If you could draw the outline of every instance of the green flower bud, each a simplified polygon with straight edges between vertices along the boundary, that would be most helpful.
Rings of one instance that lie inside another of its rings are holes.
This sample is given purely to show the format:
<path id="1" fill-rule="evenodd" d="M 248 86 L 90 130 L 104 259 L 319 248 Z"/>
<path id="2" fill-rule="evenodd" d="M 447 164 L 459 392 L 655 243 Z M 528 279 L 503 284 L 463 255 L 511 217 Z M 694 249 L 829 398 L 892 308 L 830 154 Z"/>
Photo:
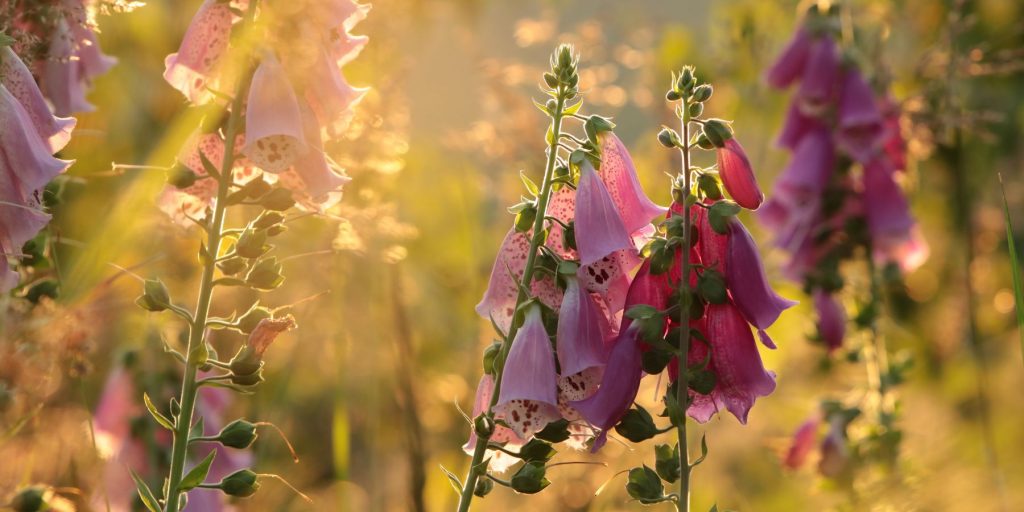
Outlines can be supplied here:
<path id="1" fill-rule="evenodd" d="M 226 275 L 234 275 L 248 268 L 248 264 L 244 258 L 236 256 L 219 262 L 215 265 Z"/>
<path id="2" fill-rule="evenodd" d="M 666 94 L 666 100 L 671 101 L 678 101 L 682 98 L 681 97 L 679 93 L 673 89 L 673 90 L 668 91 Z"/>
<path id="3" fill-rule="evenodd" d="M 230 496 L 241 497 L 248 497 L 254 494 L 260 487 L 258 480 L 258 475 L 249 469 L 243 469 L 229 475 L 222 480 L 217 486 L 226 494 Z"/>
<path id="4" fill-rule="evenodd" d="M 655 468 L 658 475 L 664 480 L 669 483 L 675 483 L 681 475 L 680 464 L 678 453 L 678 447 L 671 447 L 666 444 L 664 445 L 658 445 L 655 447 L 656 459 L 656 464 Z"/>
<path id="5" fill-rule="evenodd" d="M 490 479 L 485 477 L 478 479 L 476 485 L 474 489 L 474 495 L 481 498 L 486 496 L 492 491 L 494 486 L 494 482 Z"/>
<path id="6" fill-rule="evenodd" d="M 243 419 L 239 419 L 230 423 L 219 432 L 217 439 L 224 446 L 241 449 L 247 448 L 255 441 L 258 436 L 256 432 L 256 425 Z"/>
<path id="7" fill-rule="evenodd" d="M 140 307 L 148 311 L 157 312 L 167 309 L 170 305 L 170 300 L 169 293 L 165 285 L 158 279 L 154 280 L 146 280 L 144 283 L 144 293 L 136 299 L 136 304 Z"/>
<path id="8" fill-rule="evenodd" d="M 540 462 L 528 462 L 522 466 L 510 480 L 511 487 L 517 492 L 525 494 L 535 494 L 550 485 L 550 481 L 544 477 L 546 469 L 544 463 Z"/>
<path id="9" fill-rule="evenodd" d="M 655 471 L 645 465 L 641 468 L 633 468 L 629 472 L 626 488 L 629 495 L 643 504 L 650 504 L 657 503 L 664 499 L 664 487 L 661 479 Z"/>
<path id="10" fill-rule="evenodd" d="M 552 89 L 557 88 L 559 84 L 557 77 L 553 74 L 549 72 L 545 72 L 543 75 L 543 79 L 546 85 Z"/>
<path id="11" fill-rule="evenodd" d="M 479 414 L 474 420 L 474 432 L 481 438 L 489 438 L 493 433 L 495 427 L 495 423 L 493 419 L 485 414 Z"/>
<path id="12" fill-rule="evenodd" d="M 698 188 L 707 198 L 717 200 L 721 199 L 723 196 L 720 186 L 714 176 L 706 174 L 700 174 L 697 180 Z"/>
<path id="13" fill-rule="evenodd" d="M 275 289 L 283 283 L 285 278 L 281 273 L 282 266 L 278 261 L 276 257 L 270 257 L 259 261 L 250 269 L 245 278 L 245 282 L 254 288 L 262 290 L 270 290 Z"/>
<path id="14" fill-rule="evenodd" d="M 665 127 L 658 133 L 658 140 L 665 148 L 670 148 L 681 147 L 679 136 L 672 128 Z"/>
<path id="15" fill-rule="evenodd" d="M 542 440 L 534 438 L 525 445 L 520 448 L 518 454 L 518 458 L 527 461 L 534 461 L 544 463 L 551 459 L 557 452 L 551 444 Z"/>
<path id="16" fill-rule="evenodd" d="M 265 209 L 273 211 L 284 211 L 295 205 L 295 202 L 290 191 L 282 188 L 277 188 L 272 190 L 261 198 L 259 202 Z"/>
<path id="17" fill-rule="evenodd" d="M 240 331 L 247 334 L 251 333 L 262 320 L 273 317 L 270 309 L 259 306 L 258 302 L 252 305 L 249 310 L 244 313 L 236 322 Z"/>
<path id="18" fill-rule="evenodd" d="M 251 224 L 251 226 L 256 229 L 267 229 L 284 222 L 285 216 L 279 212 L 271 211 L 263 211 Z"/>
<path id="19" fill-rule="evenodd" d="M 517 213 L 515 219 L 515 229 L 519 232 L 524 233 L 532 229 L 536 218 L 537 210 L 535 206 L 531 204 L 526 207 Z"/>
<path id="20" fill-rule="evenodd" d="M 245 229 L 240 236 L 235 244 L 234 251 L 240 256 L 244 258 L 253 259 L 260 257 L 267 252 L 270 248 L 266 243 L 268 233 L 264 230 L 258 230 L 250 226 Z"/>
<path id="21" fill-rule="evenodd" d="M 713 87 L 709 84 L 703 84 L 698 86 L 694 89 L 692 99 L 697 102 L 703 102 L 709 99 L 712 95 L 713 91 Z"/>
<path id="22" fill-rule="evenodd" d="M 501 351 L 501 343 L 494 342 L 484 350 L 483 364 L 484 372 L 490 375 L 494 375 L 496 371 L 494 364 Z"/>
<path id="23" fill-rule="evenodd" d="M 180 189 L 184 189 L 190 187 L 197 181 L 199 177 L 194 171 L 182 165 L 178 164 L 171 168 L 166 174 L 166 182 L 173 187 Z"/>
<path id="24" fill-rule="evenodd" d="M 691 118 L 696 118 L 700 116 L 703 112 L 703 103 L 691 103 L 688 108 L 688 113 Z"/>
<path id="25" fill-rule="evenodd" d="M 234 375 L 241 377 L 251 376 L 259 373 L 263 367 L 263 363 L 261 359 L 253 350 L 249 345 L 243 345 L 229 363 L 229 368 Z"/>
<path id="26" fill-rule="evenodd" d="M 51 509 L 46 498 L 52 492 L 42 486 L 31 486 L 19 491 L 11 500 L 9 507 L 16 512 L 40 512 Z"/>
<path id="27" fill-rule="evenodd" d="M 724 147 L 726 141 L 732 138 L 732 132 L 727 123 L 719 119 L 708 119 L 703 126 L 703 132 L 714 146 L 720 148 Z"/>

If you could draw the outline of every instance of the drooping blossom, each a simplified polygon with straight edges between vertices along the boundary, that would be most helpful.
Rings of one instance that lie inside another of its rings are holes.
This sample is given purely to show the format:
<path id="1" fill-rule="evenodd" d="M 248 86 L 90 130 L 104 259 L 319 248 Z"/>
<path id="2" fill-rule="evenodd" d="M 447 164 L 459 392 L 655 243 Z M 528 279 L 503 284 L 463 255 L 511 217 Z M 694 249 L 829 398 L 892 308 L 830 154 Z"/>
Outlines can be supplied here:
<path id="1" fill-rule="evenodd" d="M 593 426 L 601 430 L 593 445 L 594 452 L 605 444 L 609 429 L 617 423 L 634 402 L 642 375 L 642 352 L 639 342 L 637 328 L 631 326 L 620 332 L 611 349 L 598 392 L 584 400 L 571 402 L 571 406 L 576 410 Z"/>
<path id="2" fill-rule="evenodd" d="M 482 317 L 492 319 L 503 332 L 507 332 L 510 327 L 519 290 L 519 282 L 525 269 L 530 243 L 528 234 L 518 232 L 514 229 L 510 229 L 500 247 L 492 269 L 487 290 L 475 310 Z M 561 302 L 562 292 L 555 284 L 551 277 L 544 279 L 535 279 L 531 284 L 532 293 L 548 306 L 556 309 Z"/>
<path id="3" fill-rule="evenodd" d="M 133 434 L 131 426 L 134 420 L 144 413 L 140 403 L 138 390 L 131 372 L 119 364 L 111 371 L 103 388 L 92 422 L 98 454 L 104 462 L 101 472 L 102 488 L 92 496 L 92 505 L 102 508 L 108 503 L 112 512 L 130 512 L 136 495 L 135 485 L 129 472 L 129 466 L 143 475 L 148 475 L 147 452 L 143 439 Z"/>
<path id="4" fill-rule="evenodd" d="M 92 29 L 80 22 L 73 20 L 61 19 L 53 33 L 48 57 L 41 67 L 41 81 L 43 90 L 52 103 L 57 114 L 65 116 L 75 112 L 88 112 L 95 109 L 86 99 L 86 92 L 94 78 L 105 73 L 116 64 L 117 60 L 100 52 L 98 41 Z"/>
<path id="5" fill-rule="evenodd" d="M 493 409 L 497 418 L 503 419 L 520 438 L 528 439 L 536 432 L 544 428 L 548 423 L 559 419 L 557 388 L 558 376 L 556 372 L 554 353 L 542 320 L 540 306 L 533 304 L 527 310 L 524 323 L 514 338 L 503 368 L 499 397 Z"/>
<path id="6" fill-rule="evenodd" d="M 183 94 L 193 103 L 204 103 L 214 97 L 213 92 L 221 90 L 220 70 L 229 46 L 230 32 L 236 17 L 231 12 L 232 4 L 216 0 L 205 0 L 193 18 L 184 36 L 178 52 L 166 56 L 164 79 Z"/>
<path id="7" fill-rule="evenodd" d="M 493 395 L 494 383 L 493 375 L 485 373 L 480 380 L 475 395 L 472 417 L 476 418 L 486 410 Z M 516 433 L 507 427 L 500 425 L 495 426 L 489 442 L 500 444 L 507 450 L 515 452 L 525 443 Z M 491 471 L 502 473 L 520 460 L 509 454 L 499 450 L 488 449 L 487 456 L 490 461 L 488 467 Z M 463 450 L 469 455 L 473 454 L 478 439 L 475 430 L 471 425 L 468 441 L 463 445 Z"/>
<path id="8" fill-rule="evenodd" d="M 667 209 L 656 204 L 647 197 L 640 184 L 636 168 L 628 151 L 620 139 L 612 132 L 605 132 L 599 135 L 601 157 L 600 174 L 608 191 L 618 208 L 626 230 L 631 234 L 650 226 L 652 219 L 664 215 Z"/>
<path id="9" fill-rule="evenodd" d="M 804 464 L 813 450 L 817 441 L 818 431 L 822 420 L 818 414 L 814 414 L 800 425 L 794 434 L 792 442 L 786 453 L 782 464 L 789 469 L 798 469 Z"/>
<path id="10" fill-rule="evenodd" d="M 797 302 L 780 297 L 771 287 L 767 279 L 758 249 L 753 239 L 741 222 L 733 218 L 729 224 L 729 229 L 725 279 L 734 302 L 749 323 L 756 327 L 760 338 L 767 347 L 774 348 L 774 344 L 764 330 L 772 325 L 783 311 L 795 305 Z"/>
<path id="11" fill-rule="evenodd" d="M 248 340 L 248 344 L 252 349 L 257 358 L 261 357 L 269 346 L 274 342 L 279 335 L 296 327 L 296 323 L 294 319 L 291 315 L 287 315 L 277 318 L 267 318 L 260 321 L 249 335 Z"/>
<path id="12" fill-rule="evenodd" d="M 751 210 L 756 210 L 764 200 L 764 195 L 759 187 L 752 167 L 742 147 L 734 137 L 725 141 L 725 146 L 716 150 L 719 175 L 726 190 L 736 203 L 742 207 Z"/>
<path id="13" fill-rule="evenodd" d="M 634 249 L 633 242 L 611 197 L 600 178 L 589 162 L 584 162 L 581 166 L 579 182 L 577 190 L 577 202 L 575 212 L 576 243 L 581 265 L 590 265 L 617 251 Z"/>

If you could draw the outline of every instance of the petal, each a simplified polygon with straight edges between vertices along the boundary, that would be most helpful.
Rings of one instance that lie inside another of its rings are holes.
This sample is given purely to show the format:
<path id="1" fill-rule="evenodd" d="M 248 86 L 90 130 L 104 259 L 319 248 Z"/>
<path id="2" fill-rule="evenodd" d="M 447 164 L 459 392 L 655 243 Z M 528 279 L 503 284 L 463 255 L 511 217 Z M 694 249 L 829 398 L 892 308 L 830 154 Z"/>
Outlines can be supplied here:
<path id="1" fill-rule="evenodd" d="M 614 314 L 622 310 L 630 284 L 630 273 L 641 264 L 641 260 L 633 248 L 614 252 L 589 265 L 581 266 L 577 273 L 580 282 L 584 289 L 599 294 L 607 307 L 610 314 Z"/>
<path id="2" fill-rule="evenodd" d="M 574 219 L 576 208 L 576 192 L 569 187 L 565 186 L 552 193 L 545 212 L 546 216 L 555 218 L 562 223 L 568 224 Z M 578 259 L 576 251 L 564 245 L 564 229 L 559 222 L 551 222 L 546 245 L 562 258 L 571 260 Z"/>
<path id="3" fill-rule="evenodd" d="M 719 174 L 726 190 L 736 203 L 749 210 L 756 210 L 764 200 L 764 195 L 759 187 L 751 165 L 742 147 L 735 138 L 731 138 L 726 142 L 724 147 L 717 150 L 717 161 Z"/>
<path id="4" fill-rule="evenodd" d="M 33 123 L 30 115 L 16 98 L 4 87 L 0 85 L 0 149 L 6 159 L 8 171 L 12 173 L 10 186 L 18 185 L 18 192 L 8 189 L 7 192 L 23 196 L 27 196 L 42 188 L 71 164 L 71 162 L 54 158 L 49 143 L 40 136 Z"/>
<path id="5" fill-rule="evenodd" d="M 65 20 L 61 19 L 58 23 L 51 39 L 48 58 L 44 61 L 41 79 L 42 89 L 46 97 L 50 100 L 54 107 L 54 111 L 59 115 L 65 116 L 72 112 L 88 112 L 95 109 L 85 98 L 84 76 L 82 76 L 75 48 L 75 40 Z"/>
<path id="6" fill-rule="evenodd" d="M 783 311 L 797 304 L 797 302 L 783 298 L 773 290 L 768 282 L 756 243 L 741 222 L 734 218 L 730 223 L 730 232 L 728 238 L 726 284 L 738 309 L 742 312 L 747 321 L 760 330 L 766 329 L 774 323 Z"/>
<path id="7" fill-rule="evenodd" d="M 637 340 L 638 329 L 631 327 L 622 332 L 612 347 L 600 386 L 595 394 L 584 400 L 571 402 L 572 406 L 592 425 L 602 431 L 592 450 L 596 451 L 602 445 L 609 429 L 613 427 L 631 406 L 635 399 L 642 376 L 641 347 Z"/>
<path id="8" fill-rule="evenodd" d="M 202 103 L 213 97 L 207 89 L 217 83 L 217 71 L 228 48 L 233 17 L 228 3 L 215 0 L 205 0 L 192 20 L 184 36 L 178 52 L 166 56 L 164 78 L 172 86 L 181 92 L 193 103 Z"/>
<path id="9" fill-rule="evenodd" d="M 825 108 L 833 102 L 839 85 L 841 68 L 839 51 L 834 41 L 829 36 L 823 36 L 816 39 L 813 43 L 807 60 L 799 90 L 798 97 L 801 106 L 808 115 L 820 114 Z"/>
<path id="10" fill-rule="evenodd" d="M 842 346 L 845 335 L 846 321 L 846 311 L 834 295 L 819 288 L 813 291 L 813 304 L 818 317 L 818 332 L 820 337 L 824 341 L 830 352 Z"/>
<path id="11" fill-rule="evenodd" d="M 559 315 L 557 330 L 557 353 L 562 376 L 572 376 L 592 367 L 603 366 L 606 360 L 605 346 L 606 332 L 602 329 L 601 312 L 589 294 L 582 290 L 577 279 L 569 278 Z"/>
<path id="12" fill-rule="evenodd" d="M 304 124 L 304 133 L 309 146 L 308 151 L 303 155 L 297 158 L 292 169 L 299 182 L 295 188 L 301 198 L 300 203 L 313 206 L 317 210 L 328 208 L 340 200 L 342 187 L 352 180 L 342 170 L 334 171 L 335 167 L 329 163 L 322 147 L 319 126 L 312 112 L 308 108 L 302 108 L 302 116 Z"/>
<path id="13" fill-rule="evenodd" d="M 502 372 L 501 387 L 498 400 L 493 409 L 497 418 L 503 419 L 520 438 L 527 439 L 550 422 L 559 419 L 557 388 L 558 378 L 550 340 L 544 327 L 539 306 L 533 305 L 527 313 L 524 323 L 514 338 Z"/>
<path id="14" fill-rule="evenodd" d="M 487 290 L 475 310 L 482 318 L 492 318 L 501 330 L 507 332 L 510 326 L 519 290 L 519 284 L 526 266 L 526 261 L 530 245 L 529 235 L 510 229 L 507 233 L 497 254 L 490 277 Z M 544 304 L 557 310 L 562 300 L 562 294 L 550 276 L 537 275 L 530 287 L 532 291 Z"/>
<path id="15" fill-rule="evenodd" d="M 350 109 L 361 100 L 369 89 L 365 88 L 355 88 L 347 82 L 338 66 L 337 61 L 329 56 L 326 49 L 321 49 L 313 65 L 308 68 L 308 74 L 302 84 L 306 91 L 305 96 L 317 118 L 326 131 L 331 134 L 340 134 L 347 126 L 352 117 Z"/>
<path id="16" fill-rule="evenodd" d="M 848 68 L 845 73 L 839 110 L 839 130 L 837 134 L 837 144 L 857 161 L 863 163 L 867 162 L 878 150 L 885 134 L 882 116 L 877 106 L 873 90 L 856 68 Z"/>
<path id="17" fill-rule="evenodd" d="M 10 47 L 2 47 L 0 51 L 0 85 L 6 88 L 9 93 L 21 103 L 27 113 L 40 137 L 46 141 L 51 154 L 63 149 L 70 140 L 72 131 L 76 123 L 76 119 L 56 117 L 52 114 L 31 72 Z"/>
<path id="18" fill-rule="evenodd" d="M 664 215 L 668 209 L 657 205 L 646 196 L 640 184 L 636 169 L 630 155 L 621 140 L 612 132 L 606 132 L 599 136 L 601 156 L 600 174 L 620 214 L 627 232 L 632 233 L 644 228 L 652 219 Z"/>
<path id="19" fill-rule="evenodd" d="M 246 108 L 246 145 L 243 152 L 255 165 L 268 172 L 275 173 L 283 172 L 308 151 L 301 112 L 298 101 L 283 67 L 274 55 L 267 52 L 253 77 Z"/>
<path id="20" fill-rule="evenodd" d="M 819 196 L 827 185 L 834 171 L 835 159 L 835 149 L 828 131 L 823 128 L 813 130 L 803 137 L 794 152 L 791 161 L 780 177 L 776 185 L 776 190 L 787 189 L 784 193 L 795 202 L 800 203 L 807 201 L 813 196 Z"/>
<path id="21" fill-rule="evenodd" d="M 575 230 L 576 245 L 580 256 L 580 264 L 586 266 L 594 263 L 616 251 L 634 248 L 632 240 L 607 189 L 589 162 L 584 162 L 580 169 L 580 178 L 576 193 Z"/>
<path id="22" fill-rule="evenodd" d="M 794 101 L 789 105 L 782 130 L 775 144 L 779 147 L 791 150 L 795 150 L 804 136 L 808 133 L 818 128 L 823 128 L 822 123 L 815 117 L 810 116 L 802 112 L 798 101 Z"/>
<path id="23" fill-rule="evenodd" d="M 786 88 L 802 74 L 809 55 L 813 39 L 806 29 L 802 27 L 796 31 L 786 47 L 765 74 L 764 79 L 767 84 L 778 89 Z"/>
<path id="24" fill-rule="evenodd" d="M 928 258 L 929 250 L 909 209 L 908 201 L 897 183 L 890 163 L 884 159 L 876 159 L 864 167 L 864 209 L 870 234 L 874 245 L 874 257 L 881 262 L 896 262 L 905 273 L 917 268 Z"/>

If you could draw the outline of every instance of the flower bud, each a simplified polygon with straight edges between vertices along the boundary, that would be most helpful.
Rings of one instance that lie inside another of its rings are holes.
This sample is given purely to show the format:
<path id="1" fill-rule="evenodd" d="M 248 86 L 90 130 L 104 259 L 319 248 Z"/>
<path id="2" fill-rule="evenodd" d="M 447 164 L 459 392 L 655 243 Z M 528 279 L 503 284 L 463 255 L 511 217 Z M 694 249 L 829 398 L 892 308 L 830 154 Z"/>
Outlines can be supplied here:
<path id="1" fill-rule="evenodd" d="M 493 343 L 485 349 L 483 360 L 483 367 L 486 374 L 494 375 L 496 371 L 494 364 L 496 359 L 500 355 L 501 347 L 501 343 Z"/>
<path id="2" fill-rule="evenodd" d="M 658 429 L 650 413 L 641 407 L 637 406 L 636 408 L 628 410 L 623 416 L 615 427 L 616 432 L 632 442 L 637 443 L 650 439 L 659 433 Z"/>
<path id="3" fill-rule="evenodd" d="M 679 77 L 676 85 L 676 89 L 680 91 L 684 91 L 688 89 L 692 89 L 694 82 L 693 68 L 689 66 L 683 68 Z"/>
<path id="4" fill-rule="evenodd" d="M 527 206 L 516 214 L 515 221 L 515 228 L 517 232 L 524 233 L 532 229 L 536 219 L 537 209 L 533 204 Z"/>
<path id="5" fill-rule="evenodd" d="M 709 119 L 704 123 L 703 130 L 704 134 L 708 137 L 709 141 L 716 147 L 720 148 L 725 146 L 725 142 L 732 138 L 732 132 L 727 123 L 719 119 Z"/>
<path id="6" fill-rule="evenodd" d="M 254 494 L 260 487 L 258 480 L 258 475 L 249 469 L 243 469 L 229 475 L 222 480 L 217 486 L 226 494 L 230 496 L 241 497 L 248 497 Z"/>
<path id="7" fill-rule="evenodd" d="M 233 375 L 232 381 L 236 381 L 234 377 L 247 377 L 259 374 L 263 366 L 261 358 L 257 356 L 249 345 L 243 345 L 229 363 L 229 368 Z M 242 382 L 235 382 L 240 384 Z"/>
<path id="8" fill-rule="evenodd" d="M 546 469 L 544 463 L 540 462 L 528 462 L 522 466 L 510 480 L 511 487 L 517 492 L 525 494 L 535 494 L 550 485 L 550 481 L 544 477 Z"/>
<path id="9" fill-rule="evenodd" d="M 643 504 L 651 504 L 656 503 L 664 499 L 664 487 L 661 479 L 655 471 L 645 465 L 640 468 L 634 468 L 629 471 L 626 488 L 629 495 Z"/>
<path id="10" fill-rule="evenodd" d="M 179 164 L 171 168 L 166 174 L 166 182 L 170 185 L 178 189 L 184 189 L 193 185 L 197 181 L 198 176 L 195 172 L 188 168 Z"/>
<path id="11" fill-rule="evenodd" d="M 552 445 L 552 444 L 539 439 L 534 438 L 521 447 L 518 452 L 518 458 L 527 461 L 546 462 L 558 453 Z"/>
<path id="12" fill-rule="evenodd" d="M 671 90 L 666 93 L 666 100 L 671 101 L 679 101 L 681 98 L 680 94 L 676 91 L 675 90 Z"/>
<path id="13" fill-rule="evenodd" d="M 250 226 L 244 230 L 235 244 L 234 251 L 240 256 L 244 258 L 253 259 L 260 257 L 267 252 L 270 248 L 266 243 L 268 233 L 264 230 L 257 230 Z"/>
<path id="14" fill-rule="evenodd" d="M 263 211 L 251 224 L 251 226 L 256 229 L 267 229 L 282 223 L 285 219 L 284 215 L 275 211 Z"/>
<path id="15" fill-rule="evenodd" d="M 170 300 L 169 293 L 165 285 L 158 279 L 154 280 L 146 280 L 144 283 L 144 293 L 135 300 L 136 304 L 147 311 L 156 312 L 162 311 L 166 309 L 170 306 Z"/>
<path id="16" fill-rule="evenodd" d="M 681 476 L 680 463 L 678 455 L 678 446 L 672 447 L 666 444 L 655 446 L 656 461 L 655 468 L 658 475 L 664 480 L 669 483 L 674 483 Z"/>
<path id="17" fill-rule="evenodd" d="M 703 103 L 691 103 L 688 108 L 688 113 L 691 118 L 696 118 L 700 116 L 703 112 Z"/>
<path id="18" fill-rule="evenodd" d="M 262 290 L 271 290 L 277 288 L 282 284 L 285 278 L 281 273 L 282 268 L 276 257 L 270 257 L 259 261 L 250 269 L 246 276 L 245 281 L 251 287 Z"/>
<path id="19" fill-rule="evenodd" d="M 248 267 L 248 264 L 244 258 L 235 256 L 219 262 L 215 265 L 226 275 L 234 275 L 244 270 Z"/>
<path id="20" fill-rule="evenodd" d="M 474 489 L 474 495 L 478 497 L 484 497 L 490 493 L 493 489 L 494 483 L 491 479 L 487 478 L 481 478 L 477 480 L 476 485 Z"/>
<path id="21" fill-rule="evenodd" d="M 696 142 L 697 146 L 701 148 L 701 149 L 710 150 L 715 148 L 714 144 L 710 140 L 703 132 L 698 135 Z"/>
<path id="22" fill-rule="evenodd" d="M 217 439 L 224 446 L 241 449 L 248 448 L 255 440 L 259 436 L 256 432 L 256 425 L 243 419 L 239 419 L 230 423 L 219 432 Z"/>
<path id="23" fill-rule="evenodd" d="M 474 420 L 474 431 L 479 438 L 489 438 L 493 433 L 495 427 L 495 423 L 493 419 L 485 414 L 479 414 Z"/>
<path id="24" fill-rule="evenodd" d="M 51 492 L 47 489 L 40 486 L 31 486 L 19 491 L 11 500 L 9 504 L 10 509 L 19 512 L 40 512 L 51 509 L 47 501 L 47 496 Z"/>
<path id="25" fill-rule="evenodd" d="M 674 148 L 680 146 L 680 142 L 679 135 L 673 130 L 665 126 L 658 134 L 658 140 L 665 148 Z"/>
<path id="26" fill-rule="evenodd" d="M 290 191 L 282 188 L 278 188 L 272 190 L 260 199 L 260 205 L 268 210 L 275 211 L 283 211 L 288 209 L 295 205 L 295 202 Z"/>
<path id="27" fill-rule="evenodd" d="M 554 89 L 558 87 L 558 81 L 557 77 L 553 74 L 549 72 L 545 72 L 543 75 L 543 79 L 546 85 L 551 88 Z"/>
<path id="28" fill-rule="evenodd" d="M 262 320 L 273 317 L 270 309 L 259 306 L 259 303 L 257 302 L 237 320 L 238 327 L 240 331 L 246 334 L 251 333 Z"/>
<path id="29" fill-rule="evenodd" d="M 713 91 L 713 87 L 709 84 L 703 84 L 696 87 L 693 92 L 692 99 L 697 102 L 703 102 L 709 99 L 712 95 Z"/>

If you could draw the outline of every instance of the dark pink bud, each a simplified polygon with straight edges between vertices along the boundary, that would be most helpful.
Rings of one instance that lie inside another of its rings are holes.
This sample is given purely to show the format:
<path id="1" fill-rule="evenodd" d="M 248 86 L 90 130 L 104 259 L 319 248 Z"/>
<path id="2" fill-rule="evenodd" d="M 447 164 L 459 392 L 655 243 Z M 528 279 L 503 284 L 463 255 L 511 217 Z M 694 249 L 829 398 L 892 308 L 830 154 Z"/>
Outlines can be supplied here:
<path id="1" fill-rule="evenodd" d="M 821 418 L 819 414 L 814 414 L 800 425 L 793 436 L 792 443 L 787 451 L 783 464 L 786 468 L 795 470 L 800 468 L 806 461 L 811 452 L 814 448 L 817 440 L 818 432 L 821 422 Z"/>
<path id="2" fill-rule="evenodd" d="M 830 352 L 841 347 L 845 336 L 846 322 L 846 312 L 842 305 L 833 294 L 817 288 L 813 293 L 813 302 L 818 318 L 818 330 L 820 336 L 828 348 Z"/>
<path id="3" fill-rule="evenodd" d="M 751 165 L 742 147 L 735 138 L 731 138 L 725 142 L 725 146 L 717 150 L 717 159 L 719 174 L 726 190 L 736 203 L 742 207 L 751 210 L 756 210 L 764 200 L 764 196 L 759 187 Z"/>

